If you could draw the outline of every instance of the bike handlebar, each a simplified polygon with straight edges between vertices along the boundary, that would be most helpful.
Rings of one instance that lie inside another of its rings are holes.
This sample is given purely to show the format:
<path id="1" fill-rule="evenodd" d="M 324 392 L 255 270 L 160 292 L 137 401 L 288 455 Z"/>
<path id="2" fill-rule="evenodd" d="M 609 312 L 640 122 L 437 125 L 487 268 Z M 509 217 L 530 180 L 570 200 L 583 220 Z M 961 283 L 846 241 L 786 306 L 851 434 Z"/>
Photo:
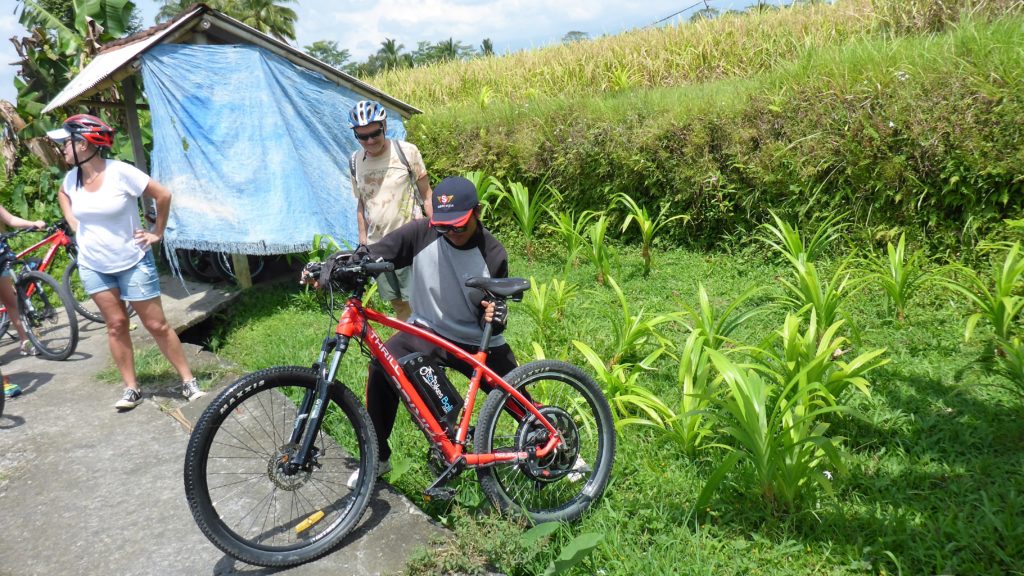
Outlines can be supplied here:
<path id="1" fill-rule="evenodd" d="M 300 284 L 318 283 L 318 288 L 325 288 L 327 284 L 337 283 L 346 289 L 355 289 L 366 285 L 373 276 L 392 271 L 396 268 L 392 262 L 382 261 L 372 261 L 367 256 L 358 261 L 352 261 L 353 255 L 346 253 L 339 253 L 329 258 L 324 262 L 310 262 L 304 267 L 300 277 Z"/>

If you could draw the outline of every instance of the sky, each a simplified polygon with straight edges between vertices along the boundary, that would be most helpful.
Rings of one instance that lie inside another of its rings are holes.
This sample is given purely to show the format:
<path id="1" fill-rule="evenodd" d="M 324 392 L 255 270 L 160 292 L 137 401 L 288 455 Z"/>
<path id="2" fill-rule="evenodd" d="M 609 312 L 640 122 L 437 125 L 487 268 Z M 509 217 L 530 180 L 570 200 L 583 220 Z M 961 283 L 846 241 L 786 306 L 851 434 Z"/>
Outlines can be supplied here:
<path id="1" fill-rule="evenodd" d="M 478 49 L 483 39 L 489 38 L 498 54 L 540 47 L 559 42 L 568 31 L 581 31 L 594 38 L 652 25 L 667 25 L 686 18 L 705 5 L 701 0 L 650 0 L 631 2 L 619 0 L 435 0 L 298 0 L 287 5 L 297 12 L 295 45 L 300 48 L 319 40 L 332 40 L 351 53 L 353 61 L 362 61 L 377 50 L 386 38 L 394 38 L 408 52 L 414 51 L 419 41 L 439 42 L 451 38 Z M 17 59 L 13 44 L 7 39 L 26 34 L 17 17 L 15 0 L 0 0 L 0 99 L 13 102 L 17 94 L 12 81 L 18 68 L 9 64 Z M 162 2 L 158 0 L 136 0 L 144 26 L 151 26 Z M 745 8 L 758 0 L 707 0 L 708 5 L 721 11 Z M 790 0 L 767 0 L 773 4 L 788 4 Z"/>

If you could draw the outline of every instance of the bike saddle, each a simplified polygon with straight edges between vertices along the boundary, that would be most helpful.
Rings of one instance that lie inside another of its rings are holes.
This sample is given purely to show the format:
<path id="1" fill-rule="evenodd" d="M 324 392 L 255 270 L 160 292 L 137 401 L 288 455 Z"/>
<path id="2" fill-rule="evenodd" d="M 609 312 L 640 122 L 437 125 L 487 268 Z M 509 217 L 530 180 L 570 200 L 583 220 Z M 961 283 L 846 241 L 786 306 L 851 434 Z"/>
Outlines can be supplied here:
<path id="1" fill-rule="evenodd" d="M 474 277 L 469 279 L 465 282 L 465 286 L 472 288 L 477 288 L 494 295 L 515 300 L 521 299 L 522 294 L 530 288 L 530 281 L 524 278 L 502 278 Z"/>

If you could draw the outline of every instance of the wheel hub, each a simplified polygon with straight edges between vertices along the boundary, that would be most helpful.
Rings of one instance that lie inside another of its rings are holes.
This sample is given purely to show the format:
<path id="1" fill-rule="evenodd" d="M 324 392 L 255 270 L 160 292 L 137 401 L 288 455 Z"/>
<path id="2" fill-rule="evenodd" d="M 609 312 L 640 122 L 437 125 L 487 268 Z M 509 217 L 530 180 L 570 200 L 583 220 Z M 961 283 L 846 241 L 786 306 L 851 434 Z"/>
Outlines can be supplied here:
<path id="1" fill-rule="evenodd" d="M 290 464 L 299 448 L 298 444 L 287 444 L 280 447 L 275 455 L 269 459 L 267 467 L 267 474 L 272 483 L 279 488 L 288 491 L 294 491 L 304 486 L 311 476 L 313 465 L 307 466 L 303 469 L 295 469 Z M 315 451 L 311 456 L 315 464 Z"/>
<path id="2" fill-rule="evenodd" d="M 539 409 L 540 413 L 555 427 L 562 441 L 558 447 L 543 458 L 531 458 L 522 465 L 523 473 L 539 482 L 553 482 L 562 478 L 572 470 L 579 452 L 579 432 L 569 413 L 559 407 L 550 406 Z M 516 448 L 521 451 L 532 451 L 542 448 L 550 438 L 548 431 L 534 416 L 530 415 L 520 424 L 516 436 Z"/>

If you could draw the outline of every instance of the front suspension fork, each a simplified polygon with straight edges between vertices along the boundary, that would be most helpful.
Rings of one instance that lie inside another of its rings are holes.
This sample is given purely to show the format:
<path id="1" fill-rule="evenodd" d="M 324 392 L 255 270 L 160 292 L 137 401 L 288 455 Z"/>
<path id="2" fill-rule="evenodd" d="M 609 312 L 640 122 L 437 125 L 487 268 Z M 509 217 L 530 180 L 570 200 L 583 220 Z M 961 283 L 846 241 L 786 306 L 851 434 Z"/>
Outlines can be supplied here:
<path id="1" fill-rule="evenodd" d="M 349 337 L 337 335 L 325 338 L 317 360 L 313 366 L 317 376 L 316 386 L 313 390 L 307 389 L 300 403 L 289 443 L 299 447 L 287 465 L 289 473 L 295 473 L 301 470 L 308 470 L 313 464 L 314 443 L 319 432 L 328 400 L 328 388 L 334 380 L 340 362 L 348 347 Z M 325 362 L 330 356 L 330 363 Z"/>

